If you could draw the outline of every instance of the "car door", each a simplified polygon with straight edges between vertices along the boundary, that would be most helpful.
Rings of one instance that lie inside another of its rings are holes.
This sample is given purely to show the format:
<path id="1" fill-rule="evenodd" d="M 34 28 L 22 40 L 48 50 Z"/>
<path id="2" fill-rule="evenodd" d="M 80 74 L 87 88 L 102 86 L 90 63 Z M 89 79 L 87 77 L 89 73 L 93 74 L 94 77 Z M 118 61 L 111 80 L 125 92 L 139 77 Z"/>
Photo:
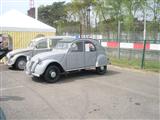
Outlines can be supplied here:
<path id="1" fill-rule="evenodd" d="M 84 45 L 85 43 L 84 48 L 85 46 L 85 54 L 84 52 L 85 56 L 85 67 L 94 66 L 95 66 L 96 62 L 97 55 L 96 46 L 90 41 L 85 41 Z"/>
<path id="2" fill-rule="evenodd" d="M 44 39 L 38 42 L 34 50 L 33 51 L 33 56 L 39 53 L 46 52 L 51 50 L 48 46 L 48 39 L 46 39 L 48 38 Z"/>
<path id="3" fill-rule="evenodd" d="M 71 47 L 67 55 L 67 70 L 75 70 L 81 68 L 85 67 L 84 66 L 84 42 L 82 41 L 77 41 L 73 43 L 72 43 Z"/>

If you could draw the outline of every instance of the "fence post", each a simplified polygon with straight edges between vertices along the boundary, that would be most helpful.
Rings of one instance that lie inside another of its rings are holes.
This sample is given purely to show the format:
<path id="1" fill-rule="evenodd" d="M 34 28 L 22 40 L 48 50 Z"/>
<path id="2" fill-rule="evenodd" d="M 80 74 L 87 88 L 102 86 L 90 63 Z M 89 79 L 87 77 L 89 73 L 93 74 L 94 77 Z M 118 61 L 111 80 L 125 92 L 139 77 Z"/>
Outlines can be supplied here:
<path id="1" fill-rule="evenodd" d="M 141 69 L 145 68 L 144 67 L 144 60 L 145 56 L 146 42 L 146 0 L 145 0 L 144 11 L 144 25 L 143 38 L 144 42 L 143 47 L 142 59 L 141 64 Z"/>
<path id="2" fill-rule="evenodd" d="M 118 21 L 118 33 L 117 37 L 118 45 L 118 59 L 120 59 L 120 29 L 121 25 L 120 27 L 121 23 L 122 22 Z"/>
<path id="3" fill-rule="evenodd" d="M 144 40 L 143 49 L 142 57 L 141 64 L 141 69 L 145 68 L 144 67 L 144 62 L 145 56 L 146 44 L 146 40 Z"/>

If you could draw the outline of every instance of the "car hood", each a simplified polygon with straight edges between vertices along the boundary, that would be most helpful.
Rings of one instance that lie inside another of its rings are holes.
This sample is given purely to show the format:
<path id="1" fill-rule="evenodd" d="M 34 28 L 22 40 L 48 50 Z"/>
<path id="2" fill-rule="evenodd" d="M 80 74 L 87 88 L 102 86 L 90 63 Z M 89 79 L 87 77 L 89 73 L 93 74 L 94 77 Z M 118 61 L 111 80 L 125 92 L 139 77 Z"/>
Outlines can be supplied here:
<path id="1" fill-rule="evenodd" d="M 43 61 L 44 60 L 49 59 L 53 59 L 58 61 L 63 59 L 67 52 L 67 50 L 58 50 L 54 49 L 54 50 L 48 52 L 44 52 L 36 55 L 31 58 L 31 61 L 37 61 L 38 59 Z"/>
<path id="2" fill-rule="evenodd" d="M 17 49 L 10 52 L 9 53 L 11 56 L 17 54 L 21 53 L 28 52 L 34 49 L 32 48 L 25 48 L 23 49 Z"/>

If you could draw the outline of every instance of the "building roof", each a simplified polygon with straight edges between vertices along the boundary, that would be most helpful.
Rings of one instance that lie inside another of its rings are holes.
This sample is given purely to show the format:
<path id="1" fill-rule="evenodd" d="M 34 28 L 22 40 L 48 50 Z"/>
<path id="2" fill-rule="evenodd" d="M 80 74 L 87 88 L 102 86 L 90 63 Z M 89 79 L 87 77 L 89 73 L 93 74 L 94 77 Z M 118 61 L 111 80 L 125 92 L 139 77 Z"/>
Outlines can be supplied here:
<path id="1" fill-rule="evenodd" d="M 35 19 L 24 14 L 20 12 L 15 10 L 12 10 L 6 13 L 1 16 L 0 17 L 0 27 L 1 31 L 23 31 L 44 32 L 56 32 L 56 29 Z"/>

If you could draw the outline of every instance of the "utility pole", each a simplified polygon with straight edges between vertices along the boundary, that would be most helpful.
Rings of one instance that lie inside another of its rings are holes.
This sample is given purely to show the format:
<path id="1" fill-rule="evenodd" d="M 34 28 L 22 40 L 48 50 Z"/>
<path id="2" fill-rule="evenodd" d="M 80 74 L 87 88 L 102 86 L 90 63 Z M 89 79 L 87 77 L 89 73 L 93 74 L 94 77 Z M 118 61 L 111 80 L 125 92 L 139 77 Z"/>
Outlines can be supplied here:
<path id="1" fill-rule="evenodd" d="M 30 8 L 34 8 L 34 0 L 30 0 L 29 2 Z"/>
<path id="2" fill-rule="evenodd" d="M 90 10 L 91 12 L 90 3 L 87 9 L 87 33 L 89 36 L 91 31 L 90 24 Z"/>
<path id="3" fill-rule="evenodd" d="M 97 14 L 95 18 L 95 22 L 96 34 L 96 40 L 97 38 L 97 34 L 98 30 L 97 23 Z"/>
<path id="4" fill-rule="evenodd" d="M 143 51 L 142 55 L 141 68 L 142 70 L 144 67 L 145 54 L 146 46 L 146 0 L 145 0 L 144 13 L 144 24 L 143 37 Z"/>
<path id="5" fill-rule="evenodd" d="M 36 2 L 35 7 L 35 19 L 38 20 L 38 6 Z"/>

